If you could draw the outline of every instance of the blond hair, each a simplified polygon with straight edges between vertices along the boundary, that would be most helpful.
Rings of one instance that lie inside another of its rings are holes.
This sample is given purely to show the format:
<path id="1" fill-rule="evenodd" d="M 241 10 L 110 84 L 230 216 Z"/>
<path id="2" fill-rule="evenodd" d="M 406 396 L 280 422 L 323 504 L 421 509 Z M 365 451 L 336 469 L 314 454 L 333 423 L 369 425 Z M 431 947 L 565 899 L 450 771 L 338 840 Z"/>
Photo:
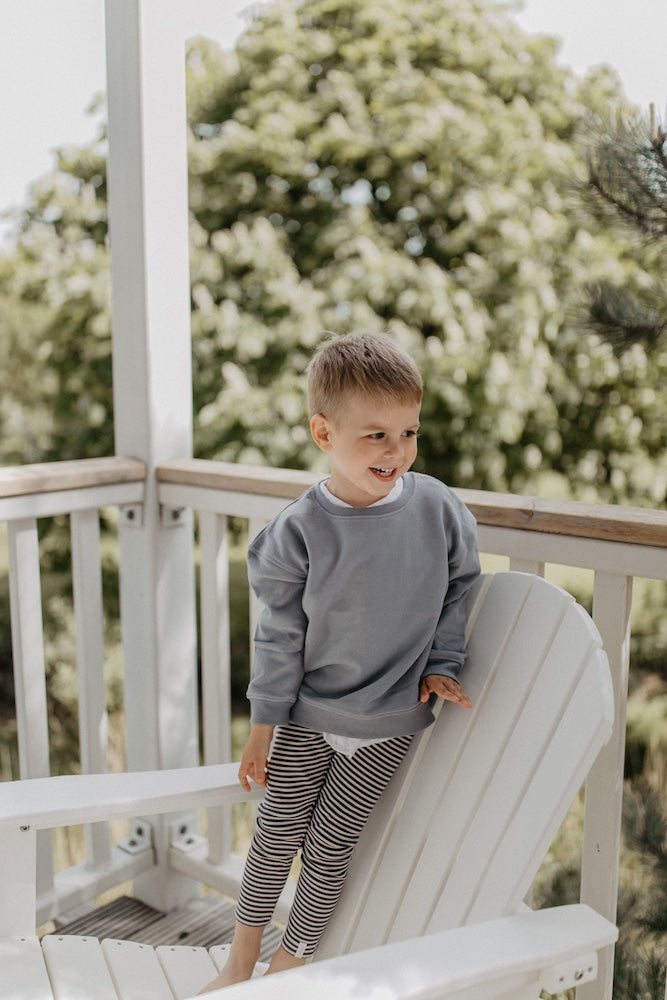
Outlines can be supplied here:
<path id="1" fill-rule="evenodd" d="M 385 334 L 365 333 L 355 333 L 329 338 L 320 345 L 307 367 L 310 416 L 319 413 L 331 418 L 335 416 L 344 397 L 351 392 L 403 402 L 421 403 L 423 389 L 422 378 L 414 361 Z"/>

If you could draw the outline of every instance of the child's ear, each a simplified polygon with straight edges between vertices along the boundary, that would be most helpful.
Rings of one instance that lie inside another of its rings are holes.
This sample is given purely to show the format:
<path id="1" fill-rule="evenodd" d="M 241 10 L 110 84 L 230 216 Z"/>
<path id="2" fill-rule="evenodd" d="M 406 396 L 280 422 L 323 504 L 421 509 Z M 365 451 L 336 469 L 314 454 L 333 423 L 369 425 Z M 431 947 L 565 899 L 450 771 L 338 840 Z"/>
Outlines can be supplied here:
<path id="1" fill-rule="evenodd" d="M 317 446 L 322 450 L 326 452 L 330 450 L 331 446 L 331 439 L 329 423 L 322 414 L 318 413 L 311 417 L 310 424 L 310 428 L 312 437 Z"/>

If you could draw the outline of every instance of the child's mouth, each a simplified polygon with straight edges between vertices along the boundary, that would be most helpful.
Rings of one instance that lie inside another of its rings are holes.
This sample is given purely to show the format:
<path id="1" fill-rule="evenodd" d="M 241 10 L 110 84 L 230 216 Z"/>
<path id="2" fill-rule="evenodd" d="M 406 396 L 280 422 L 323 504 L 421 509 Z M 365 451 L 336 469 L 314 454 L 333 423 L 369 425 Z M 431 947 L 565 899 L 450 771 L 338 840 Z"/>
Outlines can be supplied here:
<path id="1" fill-rule="evenodd" d="M 391 479 L 395 472 L 394 468 L 390 469 L 386 469 L 378 468 L 371 467 L 371 471 L 377 476 L 382 479 Z"/>

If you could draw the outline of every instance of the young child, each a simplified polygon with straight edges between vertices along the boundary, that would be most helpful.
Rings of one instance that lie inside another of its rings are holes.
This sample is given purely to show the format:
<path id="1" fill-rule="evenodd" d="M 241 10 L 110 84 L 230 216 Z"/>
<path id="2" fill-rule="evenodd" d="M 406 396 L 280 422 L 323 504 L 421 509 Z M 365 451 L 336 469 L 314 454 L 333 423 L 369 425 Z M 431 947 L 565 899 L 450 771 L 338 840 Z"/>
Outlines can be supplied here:
<path id="1" fill-rule="evenodd" d="M 329 459 L 330 475 L 282 511 L 252 542 L 248 554 L 249 580 L 264 606 L 256 631 L 254 673 L 247 692 L 251 707 L 251 733 L 242 755 L 238 779 L 249 792 L 250 780 L 267 787 L 247 860 L 237 908 L 235 933 L 226 967 L 204 992 L 250 978 L 258 957 L 263 930 L 270 920 L 298 849 L 302 852 L 301 870 L 289 922 L 267 972 L 281 971 L 304 963 L 313 953 L 342 890 L 349 861 L 367 817 L 407 751 L 412 735 L 432 724 L 431 695 L 469 707 L 471 703 L 456 678 L 464 661 L 464 598 L 479 572 L 475 520 L 447 486 L 428 476 L 408 472 L 416 457 L 422 383 L 414 362 L 385 335 L 353 334 L 328 339 L 312 358 L 308 371 L 312 437 Z"/>

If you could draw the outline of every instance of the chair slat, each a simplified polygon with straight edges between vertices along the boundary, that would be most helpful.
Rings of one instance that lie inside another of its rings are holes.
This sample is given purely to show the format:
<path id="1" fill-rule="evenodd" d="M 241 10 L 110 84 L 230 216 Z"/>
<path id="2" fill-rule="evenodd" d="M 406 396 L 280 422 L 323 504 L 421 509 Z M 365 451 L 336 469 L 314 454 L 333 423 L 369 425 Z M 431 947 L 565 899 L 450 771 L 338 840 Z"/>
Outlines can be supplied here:
<path id="1" fill-rule="evenodd" d="M 498 913 L 498 900 L 505 900 L 506 911 L 511 912 L 517 908 L 531 885 L 538 868 L 597 755 L 601 744 L 608 736 L 611 723 L 609 702 L 605 713 L 604 684 L 600 682 L 608 677 L 602 654 L 596 650 L 593 664 L 582 678 L 568 706 L 561 725 L 562 739 L 553 740 L 542 756 L 532 778 L 531 786 L 516 809 L 509 826 L 499 845 L 479 892 L 466 917 L 466 922 L 489 919 L 490 915 Z M 545 788 L 549 788 L 549 797 L 542 794 Z"/>
<path id="2" fill-rule="evenodd" d="M 53 995 L 39 940 L 36 935 L 27 937 L 9 938 L 0 938 L 0 996 L 5 1000 L 52 1000 Z"/>
<path id="3" fill-rule="evenodd" d="M 526 697 L 525 690 L 532 685 L 542 658 L 537 641 L 529 650 L 519 638 L 528 620 L 538 636 L 552 635 L 563 613 L 563 599 L 547 602 L 536 598 L 531 577 L 514 577 L 515 586 L 500 586 L 493 580 L 472 632 L 464 682 L 474 704 L 471 713 L 446 704 L 429 736 L 418 772 L 407 793 L 406 799 L 383 857 L 356 932 L 353 947 L 365 947 L 422 933 L 468 834 L 470 823 L 492 780 L 494 763 L 503 756 L 509 735 L 518 722 Z M 489 841 L 493 841 L 494 827 L 487 831 Z M 472 868 L 468 876 L 475 880 L 477 868 Z"/>
<path id="4" fill-rule="evenodd" d="M 120 1000 L 174 1000 L 174 995 L 153 947 L 135 942 L 105 938 L 101 945 L 104 956 Z"/>
<path id="5" fill-rule="evenodd" d="M 54 1000 L 118 1000 L 118 995 L 115 988 L 98 939 L 92 937 L 57 935 L 47 935 L 42 940 L 42 949 L 52 986 Z"/>
<path id="6" fill-rule="evenodd" d="M 227 961 L 231 945 L 229 944 L 221 944 L 209 948 L 209 956 L 213 961 L 218 971 L 221 971 Z M 257 961 L 252 978 L 262 977 L 268 968 L 269 963 L 264 961 Z"/>
<path id="7" fill-rule="evenodd" d="M 176 1000 L 184 1000 L 194 995 L 216 976 L 218 970 L 205 948 L 188 946 L 159 946 L 155 951 Z"/>
<path id="8" fill-rule="evenodd" d="M 488 908 L 476 907 L 477 920 L 514 910 L 529 887 L 541 859 L 575 795 L 592 758 L 584 751 L 599 735 L 598 725 L 605 725 L 604 701 L 598 698 L 597 676 L 589 677 L 591 660 L 597 653 L 588 631 L 577 630 L 579 616 L 568 613 L 542 661 L 542 666 L 526 695 L 525 707 L 507 729 L 505 745 L 489 774 L 483 796 L 470 813 L 465 839 L 457 847 L 447 879 L 439 884 L 436 911 L 425 927 L 435 930 L 467 923 L 477 898 L 486 898 Z M 439 829 L 447 829 L 447 817 L 443 817 Z M 572 703 L 582 708 L 579 713 L 572 711 Z M 436 852 L 443 848 L 436 842 L 433 846 Z M 553 762 L 552 774 L 546 762 Z M 456 802 L 448 801 L 456 812 Z"/>
<path id="9" fill-rule="evenodd" d="M 611 728 L 611 686 L 595 625 L 569 594 L 536 576 L 503 572 L 481 581 L 469 604 L 475 608 L 463 681 L 475 706 L 470 713 L 445 704 L 434 726 L 416 740 L 405 763 L 373 813 L 352 861 L 348 885 L 317 953 L 322 957 L 445 929 L 476 919 L 486 919 L 516 910 L 595 755 Z M 582 706 L 579 714 L 570 710 L 572 700 Z M 540 759 L 546 753 L 555 774 Z M 403 780 L 411 768 L 412 779 Z"/>

